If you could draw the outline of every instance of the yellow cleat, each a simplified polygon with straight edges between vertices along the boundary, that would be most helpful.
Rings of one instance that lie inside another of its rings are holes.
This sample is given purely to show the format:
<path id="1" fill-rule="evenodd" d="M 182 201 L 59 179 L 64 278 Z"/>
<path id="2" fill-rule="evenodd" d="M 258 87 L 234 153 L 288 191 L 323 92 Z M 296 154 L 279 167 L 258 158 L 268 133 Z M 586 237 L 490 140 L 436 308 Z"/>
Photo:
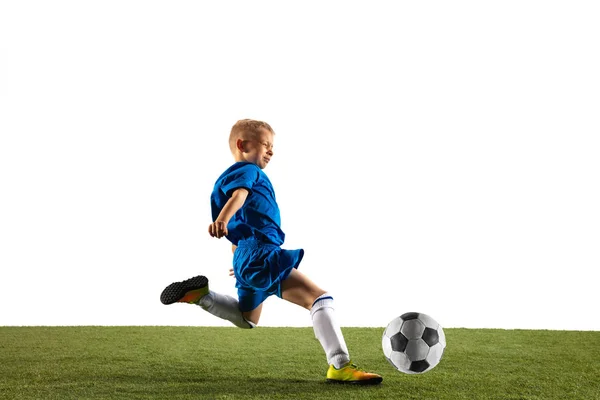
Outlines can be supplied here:
<path id="1" fill-rule="evenodd" d="M 361 385 L 372 385 L 381 383 L 383 379 L 380 375 L 363 371 L 351 362 L 350 362 L 339 369 L 337 369 L 332 365 L 330 365 L 327 374 L 327 381 L 334 383 L 354 384 Z"/>

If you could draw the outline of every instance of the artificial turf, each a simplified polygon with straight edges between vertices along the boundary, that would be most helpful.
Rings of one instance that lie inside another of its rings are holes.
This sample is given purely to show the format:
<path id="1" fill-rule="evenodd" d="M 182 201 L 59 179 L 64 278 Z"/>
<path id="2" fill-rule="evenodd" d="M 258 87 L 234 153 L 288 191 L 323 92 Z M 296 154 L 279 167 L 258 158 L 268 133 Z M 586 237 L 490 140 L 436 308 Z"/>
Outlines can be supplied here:
<path id="1" fill-rule="evenodd" d="M 571 399 L 600 400 L 600 332 L 577 331 L 445 329 L 447 345 L 442 361 L 431 371 L 418 375 L 407 375 L 394 370 L 384 357 L 381 348 L 381 338 L 384 328 L 342 328 L 353 361 L 368 371 L 380 373 L 385 379 L 381 385 L 366 387 L 326 384 L 325 377 L 327 366 L 323 351 L 310 328 L 277 328 L 261 327 L 252 330 L 217 327 L 0 327 L 0 399 L 342 399 Z"/>

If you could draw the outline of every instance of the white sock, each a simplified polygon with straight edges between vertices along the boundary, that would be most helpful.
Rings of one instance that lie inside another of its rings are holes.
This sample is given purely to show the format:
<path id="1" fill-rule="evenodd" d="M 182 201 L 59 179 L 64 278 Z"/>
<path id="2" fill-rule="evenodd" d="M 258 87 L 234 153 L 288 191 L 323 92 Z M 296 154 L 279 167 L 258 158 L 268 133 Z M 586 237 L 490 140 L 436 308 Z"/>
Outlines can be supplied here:
<path id="1" fill-rule="evenodd" d="M 311 315 L 313 322 L 313 326 L 316 338 L 319 340 L 326 354 L 328 364 L 333 364 L 335 368 L 340 368 L 350 361 L 348 350 L 346 345 L 340 328 L 335 319 L 334 304 L 333 298 L 329 293 L 325 293 L 316 299 L 311 309 Z"/>
<path id="2" fill-rule="evenodd" d="M 228 320 L 238 327 L 248 329 L 256 327 L 254 323 L 246 320 L 239 309 L 239 304 L 237 300 L 230 296 L 221 294 L 211 291 L 199 300 L 198 305 L 208 312 L 222 319 Z"/>

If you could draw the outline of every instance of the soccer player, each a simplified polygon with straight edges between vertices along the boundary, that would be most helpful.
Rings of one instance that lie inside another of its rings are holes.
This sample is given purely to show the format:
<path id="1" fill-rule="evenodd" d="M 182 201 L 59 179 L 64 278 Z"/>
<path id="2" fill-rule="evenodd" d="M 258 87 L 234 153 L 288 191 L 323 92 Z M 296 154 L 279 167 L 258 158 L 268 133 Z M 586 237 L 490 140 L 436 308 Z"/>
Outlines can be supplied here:
<path id="1" fill-rule="evenodd" d="M 334 300 L 332 295 L 319 287 L 297 269 L 303 257 L 304 249 L 285 250 L 280 247 L 284 241 L 285 236 L 281 228 L 280 214 L 272 184 L 263 170 L 274 156 L 273 147 L 274 132 L 270 125 L 261 121 L 245 119 L 237 122 L 231 129 L 229 144 L 235 162 L 217 180 L 211 195 L 212 223 L 208 228 L 209 235 L 218 238 L 226 237 L 232 244 L 233 256 L 233 271 L 238 292 L 238 300 L 209 290 L 207 277 L 197 276 L 181 282 L 175 282 L 166 287 L 160 296 L 162 304 L 185 303 L 196 304 L 213 315 L 229 321 L 238 327 L 247 329 L 256 328 L 261 314 L 263 301 L 271 295 L 275 295 L 310 311 L 315 335 L 325 351 L 329 367 L 326 377 L 329 382 L 360 384 L 377 384 L 383 381 L 380 375 L 363 371 L 352 362 L 340 328 L 335 318 Z"/>

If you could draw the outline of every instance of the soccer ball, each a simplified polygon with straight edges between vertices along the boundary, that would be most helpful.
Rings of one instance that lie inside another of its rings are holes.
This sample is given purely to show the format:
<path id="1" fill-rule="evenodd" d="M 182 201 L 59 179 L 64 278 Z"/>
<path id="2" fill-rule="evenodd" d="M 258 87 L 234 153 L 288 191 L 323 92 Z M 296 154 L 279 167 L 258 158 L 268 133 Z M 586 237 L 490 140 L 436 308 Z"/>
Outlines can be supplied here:
<path id="1" fill-rule="evenodd" d="M 441 359 L 446 345 L 445 335 L 441 326 L 432 318 L 426 314 L 414 312 L 408 312 L 396 318 L 389 323 L 383 334 L 382 341 L 383 353 L 390 364 L 403 373 L 412 374 L 424 373 L 435 367 Z"/>

